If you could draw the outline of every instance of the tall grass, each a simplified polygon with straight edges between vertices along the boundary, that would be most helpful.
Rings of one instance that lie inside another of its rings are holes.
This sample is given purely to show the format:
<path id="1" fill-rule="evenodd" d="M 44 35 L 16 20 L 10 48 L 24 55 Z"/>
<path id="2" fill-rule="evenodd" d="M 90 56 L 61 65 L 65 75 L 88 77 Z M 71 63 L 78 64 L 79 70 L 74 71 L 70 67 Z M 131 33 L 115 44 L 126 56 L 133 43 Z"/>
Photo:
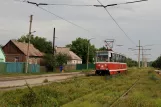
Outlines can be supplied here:
<path id="1" fill-rule="evenodd" d="M 131 85 L 140 77 L 141 78 L 137 85 L 125 96 L 114 106 L 117 107 L 155 107 L 159 106 L 161 101 L 161 87 L 160 77 L 153 72 L 151 71 L 154 69 L 129 69 L 128 73 L 126 74 L 118 75 L 114 77 L 93 76 L 87 77 L 75 77 L 71 79 L 64 82 L 54 83 L 47 85 L 43 86 L 39 86 L 32 88 L 28 87 L 28 88 L 22 90 L 20 89 L 13 91 L 4 92 L 0 92 L 0 107 L 35 107 L 57 107 L 61 106 L 66 107 L 107 107 L 109 106 L 115 101 L 124 93 L 128 90 Z M 157 80 L 153 79 L 157 77 Z"/>

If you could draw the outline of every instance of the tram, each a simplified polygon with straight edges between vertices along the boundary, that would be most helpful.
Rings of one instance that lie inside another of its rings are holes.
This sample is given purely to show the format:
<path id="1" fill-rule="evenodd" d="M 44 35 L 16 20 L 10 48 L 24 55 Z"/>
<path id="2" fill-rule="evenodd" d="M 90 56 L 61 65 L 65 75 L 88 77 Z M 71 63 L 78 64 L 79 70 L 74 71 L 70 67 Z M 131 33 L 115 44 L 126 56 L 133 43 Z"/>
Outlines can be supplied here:
<path id="1" fill-rule="evenodd" d="M 116 53 L 112 51 L 98 51 L 97 50 L 96 55 L 95 70 L 96 68 L 95 74 L 98 75 L 114 75 L 120 73 L 122 73 L 127 71 L 127 64 L 125 63 L 126 59 L 127 58 L 123 55 L 122 54 Z"/>

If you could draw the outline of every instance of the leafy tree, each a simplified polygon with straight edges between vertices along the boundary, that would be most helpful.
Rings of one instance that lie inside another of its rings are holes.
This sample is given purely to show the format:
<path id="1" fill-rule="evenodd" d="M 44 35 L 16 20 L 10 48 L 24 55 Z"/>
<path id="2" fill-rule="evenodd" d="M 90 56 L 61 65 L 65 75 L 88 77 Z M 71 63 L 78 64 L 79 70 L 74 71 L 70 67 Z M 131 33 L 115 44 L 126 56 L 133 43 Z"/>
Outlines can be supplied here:
<path id="1" fill-rule="evenodd" d="M 52 46 L 52 42 L 46 40 L 46 38 L 38 37 L 39 36 L 34 37 L 36 36 L 31 35 L 30 43 L 34 45 L 35 47 L 36 48 L 40 50 L 41 52 L 48 53 L 52 53 L 53 51 Z M 17 40 L 20 42 L 24 42 L 28 43 L 29 39 L 28 41 L 28 34 L 27 36 L 23 36 Z"/>
<path id="2" fill-rule="evenodd" d="M 104 46 L 100 48 L 99 47 L 98 51 L 107 51 L 108 49 Z"/>
<path id="3" fill-rule="evenodd" d="M 138 65 L 137 61 L 135 61 L 130 58 L 126 58 L 126 62 L 128 67 L 136 67 Z"/>
<path id="4" fill-rule="evenodd" d="M 77 40 L 72 41 L 72 44 L 66 45 L 66 47 L 69 47 L 71 51 L 72 51 L 77 54 L 81 59 L 82 57 L 82 63 L 85 64 L 87 60 L 88 48 L 88 44 L 89 46 L 89 62 L 92 63 L 94 62 L 93 59 L 95 57 L 95 53 L 96 49 L 94 45 L 91 45 L 87 39 L 79 38 L 75 39 Z"/>
<path id="5" fill-rule="evenodd" d="M 65 46 L 68 48 L 71 48 L 71 44 L 69 44 Z"/>
<path id="6" fill-rule="evenodd" d="M 46 54 L 44 57 L 46 65 L 47 71 L 54 71 L 56 68 L 56 62 L 55 58 L 53 54 Z"/>
<path id="7" fill-rule="evenodd" d="M 53 71 L 57 68 L 55 67 L 64 66 L 62 65 L 67 64 L 67 62 L 70 58 L 67 54 L 59 53 L 54 56 L 53 54 L 46 54 L 44 58 L 46 63 L 46 67 L 48 71 Z"/>
<path id="8" fill-rule="evenodd" d="M 56 64 L 57 66 L 61 66 L 68 63 L 66 62 L 71 59 L 70 56 L 69 56 L 66 54 L 61 53 L 57 53 L 55 56 Z"/>
<path id="9" fill-rule="evenodd" d="M 161 70 L 161 56 L 157 58 L 152 64 L 152 66 L 156 68 L 160 68 Z"/>

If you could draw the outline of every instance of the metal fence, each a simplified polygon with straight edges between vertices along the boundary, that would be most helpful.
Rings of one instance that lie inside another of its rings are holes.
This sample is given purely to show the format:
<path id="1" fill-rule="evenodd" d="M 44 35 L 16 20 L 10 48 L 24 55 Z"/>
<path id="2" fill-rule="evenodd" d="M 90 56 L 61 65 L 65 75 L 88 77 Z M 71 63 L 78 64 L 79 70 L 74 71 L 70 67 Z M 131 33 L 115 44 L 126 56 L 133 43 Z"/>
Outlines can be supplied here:
<path id="1" fill-rule="evenodd" d="M 87 64 L 77 64 L 76 66 L 76 70 L 80 70 L 87 69 Z M 88 69 L 95 69 L 95 64 L 88 64 Z"/>
<path id="2" fill-rule="evenodd" d="M 0 73 L 25 73 L 25 67 L 26 63 L 14 62 L 9 62 L 3 63 L 4 62 L 0 63 Z M 33 73 L 40 72 L 40 66 L 37 64 L 29 64 L 29 67 L 28 72 L 31 73 L 29 72 Z"/>

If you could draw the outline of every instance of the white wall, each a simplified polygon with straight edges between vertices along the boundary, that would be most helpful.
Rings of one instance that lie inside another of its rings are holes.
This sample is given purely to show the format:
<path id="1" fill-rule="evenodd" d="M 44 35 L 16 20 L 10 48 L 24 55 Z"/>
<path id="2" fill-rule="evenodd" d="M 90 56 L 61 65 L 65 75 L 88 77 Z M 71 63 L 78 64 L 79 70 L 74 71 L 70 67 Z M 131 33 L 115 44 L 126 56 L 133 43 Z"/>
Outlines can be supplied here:
<path id="1" fill-rule="evenodd" d="M 82 64 L 82 61 L 78 60 L 70 60 L 72 61 L 68 61 L 67 64 Z"/>

